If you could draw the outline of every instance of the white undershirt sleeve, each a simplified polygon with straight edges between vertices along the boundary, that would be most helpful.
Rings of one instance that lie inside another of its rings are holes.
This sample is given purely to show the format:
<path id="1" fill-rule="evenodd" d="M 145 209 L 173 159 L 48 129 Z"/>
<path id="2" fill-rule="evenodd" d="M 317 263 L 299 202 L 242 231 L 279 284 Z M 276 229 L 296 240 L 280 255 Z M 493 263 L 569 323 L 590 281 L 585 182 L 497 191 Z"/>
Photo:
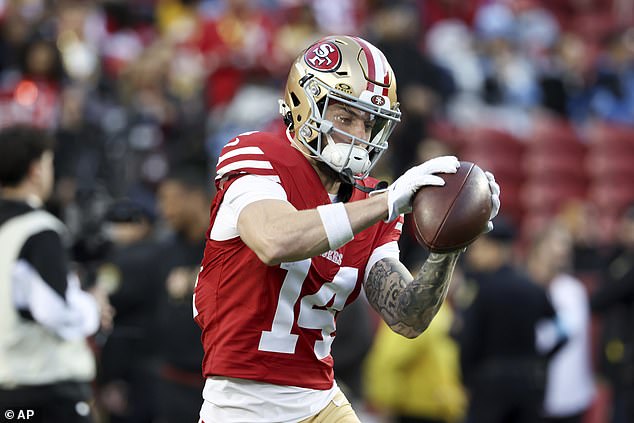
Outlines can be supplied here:
<path id="1" fill-rule="evenodd" d="M 247 205 L 257 201 L 268 199 L 275 199 L 284 201 L 288 201 L 286 193 L 281 185 L 273 180 L 264 176 L 250 175 L 245 175 L 233 182 L 227 190 L 220 206 L 210 234 L 210 239 L 220 241 L 231 239 L 239 236 L 237 228 L 237 222 L 239 215 Z"/>

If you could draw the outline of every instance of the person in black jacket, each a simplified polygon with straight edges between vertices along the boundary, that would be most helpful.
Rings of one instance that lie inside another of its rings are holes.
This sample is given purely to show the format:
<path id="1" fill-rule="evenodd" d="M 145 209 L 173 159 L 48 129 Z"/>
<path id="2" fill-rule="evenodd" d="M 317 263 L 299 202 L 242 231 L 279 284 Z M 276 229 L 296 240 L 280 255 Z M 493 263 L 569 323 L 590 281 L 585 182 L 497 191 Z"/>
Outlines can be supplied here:
<path id="1" fill-rule="evenodd" d="M 154 259 L 157 251 L 156 240 L 153 236 L 154 215 L 150 209 L 138 201 L 122 197 L 110 205 L 105 216 L 105 223 L 111 244 L 108 252 L 97 269 L 97 281 L 109 294 L 110 301 L 116 312 L 112 330 L 107 333 L 101 350 L 98 377 L 100 405 L 109 423 L 148 423 L 153 421 L 155 410 L 154 396 L 156 365 L 156 351 L 152 334 L 161 285 L 155 273 Z"/>
<path id="2" fill-rule="evenodd" d="M 483 236 L 467 250 L 467 283 L 462 298 L 469 297 L 468 305 L 463 313 L 459 341 L 463 378 L 470 395 L 467 423 L 500 423 L 504 422 L 533 423 L 540 421 L 546 380 L 546 358 L 564 338 L 557 327 L 555 312 L 543 288 L 536 284 L 512 263 L 513 226 L 499 217 L 492 232 Z"/>
<path id="3" fill-rule="evenodd" d="M 612 418 L 612 423 L 625 423 L 634 422 L 634 332 L 633 328 L 634 324 L 634 203 L 623 214 L 618 234 L 618 244 L 611 253 L 604 269 L 603 283 L 591 297 L 591 310 L 603 316 L 602 337 L 600 356 L 602 370 L 609 381 L 613 391 Z"/>
<path id="4" fill-rule="evenodd" d="M 169 229 L 169 236 L 160 242 L 158 255 L 154 262 L 162 290 L 157 317 L 157 347 L 161 364 L 157 389 L 159 423 L 176 423 L 188 421 L 197 421 L 202 399 L 201 393 L 204 383 L 201 373 L 203 351 L 200 341 L 201 331 L 192 318 L 192 298 L 206 239 L 206 230 L 209 221 L 208 206 L 211 195 L 211 179 L 205 169 L 197 164 L 183 164 L 173 169 L 159 187 L 159 210 Z"/>

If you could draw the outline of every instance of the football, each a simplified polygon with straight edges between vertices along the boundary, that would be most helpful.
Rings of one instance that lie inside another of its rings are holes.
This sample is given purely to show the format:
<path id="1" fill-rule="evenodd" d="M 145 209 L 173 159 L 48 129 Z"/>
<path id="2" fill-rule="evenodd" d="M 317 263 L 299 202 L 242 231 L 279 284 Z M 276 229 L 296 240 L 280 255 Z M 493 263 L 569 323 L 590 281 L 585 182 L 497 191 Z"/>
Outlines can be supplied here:
<path id="1" fill-rule="evenodd" d="M 483 170 L 474 163 L 461 161 L 459 170 L 454 174 L 437 174 L 445 180 L 445 185 L 441 187 L 433 186 L 426 186 L 420 189 L 414 197 L 412 214 L 414 225 L 415 235 L 419 242 L 433 252 L 448 252 L 462 248 L 470 244 L 485 230 L 492 209 L 491 196 L 488 180 Z"/>

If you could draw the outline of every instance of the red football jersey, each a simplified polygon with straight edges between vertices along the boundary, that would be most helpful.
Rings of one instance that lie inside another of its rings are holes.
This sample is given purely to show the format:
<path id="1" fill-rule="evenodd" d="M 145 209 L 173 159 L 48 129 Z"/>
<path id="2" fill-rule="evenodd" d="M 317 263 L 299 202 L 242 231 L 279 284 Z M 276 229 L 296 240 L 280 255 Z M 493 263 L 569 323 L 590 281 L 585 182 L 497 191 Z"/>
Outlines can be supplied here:
<path id="1" fill-rule="evenodd" d="M 356 235 L 354 239 L 339 249 L 309 259 L 272 266 L 265 265 L 238 237 L 223 241 L 212 240 L 208 237 L 194 298 L 197 314 L 195 319 L 201 328 L 204 351 L 203 372 L 205 377 L 216 375 L 256 380 L 281 385 L 289 385 L 323 390 L 331 388 L 333 383 L 333 360 L 329 352 L 336 332 L 335 319 L 338 313 L 359 295 L 368 259 L 375 248 L 399 239 L 402 219 L 389 223 L 380 222 Z M 305 157 L 284 138 L 266 133 L 255 132 L 238 136 L 224 147 L 217 168 L 217 193 L 212 203 L 210 229 L 213 225 L 224 194 L 233 181 L 245 174 L 264 175 L 278 181 L 287 193 L 288 200 L 298 211 L 332 203 L 317 174 Z M 367 194 L 355 189 L 351 201 L 367 198 Z M 362 184 L 375 185 L 376 179 L 367 178 Z"/>

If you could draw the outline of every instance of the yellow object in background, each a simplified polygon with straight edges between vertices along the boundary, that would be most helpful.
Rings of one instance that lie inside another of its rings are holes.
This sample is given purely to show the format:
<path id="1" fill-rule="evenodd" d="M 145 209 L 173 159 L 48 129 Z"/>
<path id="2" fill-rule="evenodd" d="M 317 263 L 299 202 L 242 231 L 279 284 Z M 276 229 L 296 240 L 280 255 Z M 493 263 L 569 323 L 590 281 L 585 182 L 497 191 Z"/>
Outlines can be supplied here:
<path id="1" fill-rule="evenodd" d="M 467 402 L 460 375 L 458 346 L 449 334 L 453 316 L 451 309 L 445 304 L 423 334 L 414 339 L 408 339 L 393 332 L 384 323 L 379 327 L 373 346 L 366 360 L 364 371 L 366 396 L 370 404 L 395 416 L 419 417 L 450 422 L 461 421 L 464 416 Z"/>

